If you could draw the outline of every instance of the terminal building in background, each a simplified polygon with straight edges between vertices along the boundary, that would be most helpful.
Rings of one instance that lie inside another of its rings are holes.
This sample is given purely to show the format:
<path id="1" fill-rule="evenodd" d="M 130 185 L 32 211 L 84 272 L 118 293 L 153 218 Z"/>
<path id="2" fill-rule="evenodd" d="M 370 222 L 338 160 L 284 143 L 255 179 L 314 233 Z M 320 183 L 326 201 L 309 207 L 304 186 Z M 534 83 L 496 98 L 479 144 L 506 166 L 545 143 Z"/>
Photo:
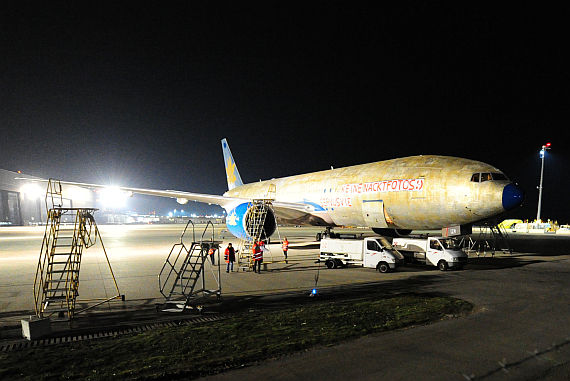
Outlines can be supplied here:
<path id="1" fill-rule="evenodd" d="M 40 179 L 36 177 L 0 169 L 0 226 L 29 226 L 45 224 L 47 216 L 46 205 L 46 196 L 47 182 L 35 182 L 24 180 L 17 180 L 17 178 L 31 178 Z M 73 186 L 66 186 L 62 186 L 63 207 L 76 208 L 93 208 L 95 204 L 95 198 L 94 194 L 91 190 Z M 63 222 L 73 222 L 71 221 L 62 221 Z"/>

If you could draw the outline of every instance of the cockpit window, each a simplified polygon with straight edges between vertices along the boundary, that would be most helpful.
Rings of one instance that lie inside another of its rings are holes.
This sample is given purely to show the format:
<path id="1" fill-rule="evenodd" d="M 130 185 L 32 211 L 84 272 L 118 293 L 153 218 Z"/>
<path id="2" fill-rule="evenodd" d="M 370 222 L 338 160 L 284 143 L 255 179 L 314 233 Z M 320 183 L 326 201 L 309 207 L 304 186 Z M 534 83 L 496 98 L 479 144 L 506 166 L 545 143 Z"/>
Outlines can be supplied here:
<path id="1" fill-rule="evenodd" d="M 494 180 L 496 181 L 501 180 L 508 180 L 508 179 L 504 174 L 500 173 L 474 173 L 471 178 L 471 182 L 482 182 Z"/>
<path id="2" fill-rule="evenodd" d="M 508 180 L 508 179 L 504 174 L 500 173 L 492 173 L 493 180 Z"/>

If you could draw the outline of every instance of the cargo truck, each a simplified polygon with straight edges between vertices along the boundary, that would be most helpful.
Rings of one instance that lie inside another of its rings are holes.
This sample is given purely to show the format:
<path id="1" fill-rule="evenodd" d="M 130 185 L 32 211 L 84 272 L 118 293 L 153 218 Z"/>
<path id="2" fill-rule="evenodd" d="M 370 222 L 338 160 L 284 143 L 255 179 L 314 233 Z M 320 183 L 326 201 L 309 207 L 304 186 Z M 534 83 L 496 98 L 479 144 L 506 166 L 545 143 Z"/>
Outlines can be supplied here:
<path id="1" fill-rule="evenodd" d="M 466 253 L 458 247 L 454 239 L 450 238 L 440 237 L 410 238 L 399 237 L 393 239 L 393 246 L 404 255 L 406 262 L 419 263 L 430 265 L 437 266 L 439 270 L 443 271 L 449 268 L 460 269 L 468 262 L 468 257 Z"/>
<path id="2" fill-rule="evenodd" d="M 324 261 L 328 269 L 335 268 L 340 266 L 355 265 L 372 268 L 384 273 L 394 269 L 399 266 L 403 265 L 404 261 L 403 255 L 393 248 L 387 239 L 383 237 L 367 237 L 358 239 L 341 239 L 323 238 L 320 243 L 320 248 L 319 261 Z"/>

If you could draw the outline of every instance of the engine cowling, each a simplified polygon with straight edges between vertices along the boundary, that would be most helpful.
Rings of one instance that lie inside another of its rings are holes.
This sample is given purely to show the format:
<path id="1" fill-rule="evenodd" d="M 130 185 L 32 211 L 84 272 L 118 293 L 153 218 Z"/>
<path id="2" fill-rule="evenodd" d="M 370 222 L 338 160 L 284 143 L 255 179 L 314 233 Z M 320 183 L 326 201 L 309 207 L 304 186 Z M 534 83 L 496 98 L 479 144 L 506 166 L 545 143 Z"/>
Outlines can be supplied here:
<path id="1" fill-rule="evenodd" d="M 262 228 L 261 239 L 267 239 L 276 231 L 276 220 L 272 209 L 264 204 L 255 206 L 250 203 L 242 203 L 228 212 L 226 219 L 226 224 L 229 232 L 240 239 L 246 239 L 256 236 L 256 229 L 255 216 L 261 206 L 267 214 Z"/>

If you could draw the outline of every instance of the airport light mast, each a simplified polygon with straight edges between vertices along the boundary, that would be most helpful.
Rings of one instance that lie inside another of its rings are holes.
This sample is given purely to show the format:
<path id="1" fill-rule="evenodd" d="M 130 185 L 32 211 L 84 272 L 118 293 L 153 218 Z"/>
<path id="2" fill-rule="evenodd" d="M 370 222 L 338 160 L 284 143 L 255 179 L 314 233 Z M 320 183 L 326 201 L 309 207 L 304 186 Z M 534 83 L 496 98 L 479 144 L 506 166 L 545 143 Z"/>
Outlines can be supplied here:
<path id="1" fill-rule="evenodd" d="M 551 143 L 546 143 L 546 144 L 542 146 L 542 148 L 540 152 L 540 156 L 542 163 L 541 162 L 541 167 L 540 184 L 538 188 L 539 189 L 539 193 L 538 208 L 536 222 L 539 223 L 541 222 L 541 201 L 542 197 L 543 181 L 544 164 L 545 154 L 546 150 L 551 148 Z"/>

